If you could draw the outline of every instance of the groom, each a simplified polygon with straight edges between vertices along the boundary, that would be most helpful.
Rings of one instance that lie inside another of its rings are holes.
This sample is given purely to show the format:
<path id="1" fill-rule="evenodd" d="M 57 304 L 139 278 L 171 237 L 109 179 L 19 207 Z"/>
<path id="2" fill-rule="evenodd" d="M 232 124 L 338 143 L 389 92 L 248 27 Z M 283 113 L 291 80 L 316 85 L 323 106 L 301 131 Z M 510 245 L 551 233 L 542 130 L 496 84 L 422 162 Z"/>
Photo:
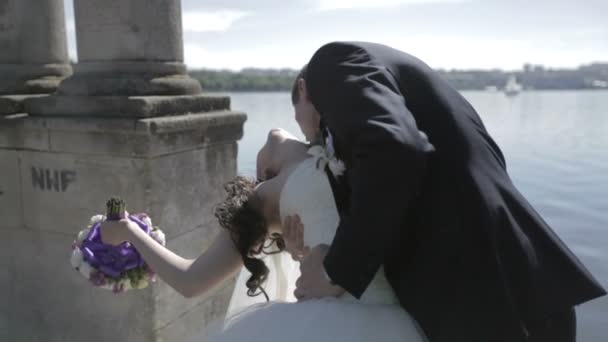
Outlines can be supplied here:
<path id="1" fill-rule="evenodd" d="M 316 252 L 318 264 L 304 264 L 296 293 L 300 299 L 339 295 L 346 291 L 359 298 L 382 265 L 403 307 L 416 319 L 431 342 L 458 342 L 576 341 L 574 306 L 604 295 L 605 291 L 517 190 L 508 176 L 503 155 L 471 105 L 436 73 L 421 61 L 401 51 L 373 43 L 334 42 L 319 48 L 296 81 L 292 94 L 298 124 L 309 140 L 322 139 L 347 166 L 346 176 L 331 180 L 342 220 L 332 245 Z"/>

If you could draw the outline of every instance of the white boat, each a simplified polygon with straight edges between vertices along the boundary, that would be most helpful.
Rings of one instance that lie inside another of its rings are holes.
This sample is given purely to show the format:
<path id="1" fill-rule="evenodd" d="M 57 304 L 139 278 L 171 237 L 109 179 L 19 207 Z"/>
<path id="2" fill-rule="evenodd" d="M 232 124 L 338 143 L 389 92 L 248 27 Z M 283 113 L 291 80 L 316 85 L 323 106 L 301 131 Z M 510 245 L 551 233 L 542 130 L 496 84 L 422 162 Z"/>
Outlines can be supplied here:
<path id="1" fill-rule="evenodd" d="M 511 75 L 508 79 L 504 87 L 504 93 L 508 96 L 514 96 L 518 94 L 522 91 L 522 85 L 518 83 L 514 75 Z"/>

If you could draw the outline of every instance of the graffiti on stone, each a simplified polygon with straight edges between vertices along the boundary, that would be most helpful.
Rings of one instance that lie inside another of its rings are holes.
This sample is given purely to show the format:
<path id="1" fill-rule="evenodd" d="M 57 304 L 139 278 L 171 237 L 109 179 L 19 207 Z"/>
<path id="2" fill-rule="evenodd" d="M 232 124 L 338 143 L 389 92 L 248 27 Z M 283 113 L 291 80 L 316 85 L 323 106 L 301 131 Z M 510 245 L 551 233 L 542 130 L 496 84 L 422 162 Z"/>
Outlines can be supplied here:
<path id="1" fill-rule="evenodd" d="M 70 170 L 62 170 L 32 167 L 31 169 L 32 183 L 33 188 L 44 191 L 65 192 L 70 184 L 75 183 L 77 176 L 77 172 Z"/>

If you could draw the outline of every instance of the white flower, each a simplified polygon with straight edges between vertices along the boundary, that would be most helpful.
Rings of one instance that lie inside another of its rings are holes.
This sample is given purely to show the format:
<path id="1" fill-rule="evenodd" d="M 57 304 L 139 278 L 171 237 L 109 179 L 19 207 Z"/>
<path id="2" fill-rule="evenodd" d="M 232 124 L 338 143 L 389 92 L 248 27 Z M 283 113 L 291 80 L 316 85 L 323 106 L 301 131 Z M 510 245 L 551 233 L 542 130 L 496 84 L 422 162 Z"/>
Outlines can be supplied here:
<path id="1" fill-rule="evenodd" d="M 334 157 L 329 160 L 329 164 L 328 165 L 332 173 L 336 176 L 342 175 L 346 169 L 344 163 L 340 160 Z"/>
<path id="2" fill-rule="evenodd" d="M 80 248 L 74 248 L 72 252 L 70 260 L 71 264 L 74 268 L 78 268 L 83 262 L 83 256 L 81 251 Z"/>
<path id="3" fill-rule="evenodd" d="M 86 238 L 90 231 L 90 228 L 86 228 L 82 230 L 78 233 L 77 240 L 79 242 L 83 242 Z"/>
<path id="4" fill-rule="evenodd" d="M 85 278 L 90 279 L 90 275 L 93 270 L 93 269 L 88 263 L 83 261 L 79 267 L 79 271 Z"/>
<path id="5" fill-rule="evenodd" d="M 93 225 L 104 220 L 105 218 L 105 216 L 103 215 L 97 214 L 99 215 L 92 216 L 90 220 L 90 225 Z"/>
<path id="6" fill-rule="evenodd" d="M 149 216 L 145 215 L 147 216 L 145 216 L 140 220 L 144 223 L 150 228 L 152 228 L 152 222 Z"/>
<path id="7" fill-rule="evenodd" d="M 156 241 L 163 246 L 165 246 L 166 242 L 165 234 L 159 229 L 154 229 L 150 234 L 151 237 Z"/>
<path id="8" fill-rule="evenodd" d="M 319 145 L 315 145 L 308 149 L 308 154 L 319 159 L 318 167 L 319 170 L 323 170 L 325 167 L 327 165 L 334 176 L 339 176 L 343 174 L 345 170 L 345 164 L 334 156 L 330 157 L 328 151 Z"/>
<path id="9" fill-rule="evenodd" d="M 136 287 L 133 288 L 139 289 L 143 289 L 147 287 L 148 287 L 149 284 L 147 280 L 145 279 L 141 279 L 138 283 Z"/>
<path id="10" fill-rule="evenodd" d="M 110 282 L 106 282 L 106 283 L 100 286 L 99 287 L 103 289 L 109 290 L 113 290 L 114 288 L 114 284 Z"/>
<path id="11" fill-rule="evenodd" d="M 324 146 L 318 145 L 313 145 L 307 151 L 309 155 L 317 157 L 324 156 L 326 156 L 326 152 L 323 147 Z"/>
<path id="12" fill-rule="evenodd" d="M 127 291 L 132 289 L 131 283 L 130 279 L 126 278 L 120 281 L 120 285 L 121 283 L 123 287 L 123 291 Z"/>

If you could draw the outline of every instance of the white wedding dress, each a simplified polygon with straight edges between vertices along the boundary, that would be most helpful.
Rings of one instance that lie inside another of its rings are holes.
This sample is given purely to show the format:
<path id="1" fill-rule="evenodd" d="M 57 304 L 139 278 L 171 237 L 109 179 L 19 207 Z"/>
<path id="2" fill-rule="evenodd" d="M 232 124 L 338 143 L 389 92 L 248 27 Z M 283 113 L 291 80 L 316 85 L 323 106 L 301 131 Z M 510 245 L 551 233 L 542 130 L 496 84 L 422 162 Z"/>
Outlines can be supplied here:
<path id="1" fill-rule="evenodd" d="M 379 270 L 359 301 L 348 293 L 341 297 L 296 302 L 293 293 L 295 282 L 299 275 L 298 263 L 294 262 L 286 252 L 267 256 L 265 260 L 271 271 L 265 288 L 272 301 L 267 303 L 263 296 L 252 298 L 246 295 L 245 282 L 249 275 L 245 270 L 239 275 L 229 310 L 222 332 L 210 340 L 225 342 L 259 341 L 270 342 L 286 341 L 293 342 L 323 342 L 328 341 L 373 342 L 392 341 L 417 342 L 426 340 L 415 321 L 399 304 L 396 296 L 385 277 L 383 270 Z M 298 214 L 304 225 L 304 243 L 311 248 L 320 244 L 331 244 L 339 222 L 339 218 L 328 178 L 323 169 L 328 161 L 321 149 L 313 147 L 309 151 L 313 156 L 301 162 L 287 179 L 280 197 L 280 212 L 282 220 L 288 215 Z"/>

